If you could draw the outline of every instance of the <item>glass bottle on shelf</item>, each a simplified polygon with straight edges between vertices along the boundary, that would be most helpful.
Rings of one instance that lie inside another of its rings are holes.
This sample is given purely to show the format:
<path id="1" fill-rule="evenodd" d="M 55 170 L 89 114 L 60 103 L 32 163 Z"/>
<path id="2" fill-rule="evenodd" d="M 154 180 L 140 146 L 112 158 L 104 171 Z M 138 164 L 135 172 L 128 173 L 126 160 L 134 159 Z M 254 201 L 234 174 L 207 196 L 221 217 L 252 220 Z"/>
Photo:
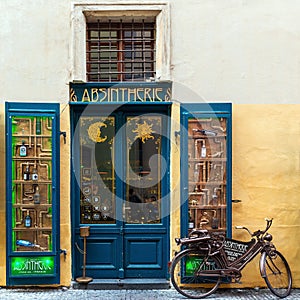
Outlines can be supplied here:
<path id="1" fill-rule="evenodd" d="M 200 154 L 201 158 L 205 158 L 206 156 L 206 148 L 205 141 L 202 142 L 201 152 L 201 156 Z"/>
<path id="2" fill-rule="evenodd" d="M 27 149 L 25 145 L 25 141 L 23 139 L 22 144 L 22 146 L 21 144 L 19 155 L 22 157 L 26 157 L 27 155 Z"/>
<path id="3" fill-rule="evenodd" d="M 35 189 L 35 192 L 33 196 L 34 204 L 40 204 L 40 199 L 39 186 L 37 185 Z"/>
<path id="4" fill-rule="evenodd" d="M 41 119 L 42 118 L 38 117 L 36 119 L 36 134 L 39 135 L 41 134 Z"/>
<path id="5" fill-rule="evenodd" d="M 30 228 L 32 224 L 32 220 L 29 214 L 29 210 L 27 210 L 27 214 L 24 220 L 24 226 L 28 228 L 29 226 Z"/>
<path id="6" fill-rule="evenodd" d="M 190 210 L 189 212 L 189 224 L 188 225 L 189 229 L 193 229 L 195 227 L 195 223 L 192 217 L 191 212 Z"/>
<path id="7" fill-rule="evenodd" d="M 35 167 L 32 172 L 32 179 L 33 181 L 37 181 L 38 179 L 38 175 L 37 170 Z"/>
<path id="8" fill-rule="evenodd" d="M 23 176 L 23 180 L 26 181 L 30 180 L 30 174 L 29 163 L 27 162 Z"/>
<path id="9" fill-rule="evenodd" d="M 212 229 L 218 229 L 219 224 L 219 220 L 216 216 L 216 210 L 213 210 L 213 215 L 211 225 Z"/>

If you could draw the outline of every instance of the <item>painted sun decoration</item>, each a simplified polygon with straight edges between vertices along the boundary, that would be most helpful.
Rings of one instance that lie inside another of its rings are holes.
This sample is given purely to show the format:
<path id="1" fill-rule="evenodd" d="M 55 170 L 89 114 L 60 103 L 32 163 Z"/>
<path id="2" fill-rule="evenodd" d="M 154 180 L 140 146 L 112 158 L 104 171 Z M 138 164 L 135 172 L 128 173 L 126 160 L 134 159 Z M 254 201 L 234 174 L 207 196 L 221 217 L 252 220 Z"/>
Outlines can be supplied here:
<path id="1" fill-rule="evenodd" d="M 145 121 L 141 124 L 137 124 L 137 128 L 131 132 L 137 133 L 136 134 L 136 138 L 140 138 L 143 143 L 145 143 L 145 140 L 152 139 L 154 139 L 154 136 L 150 134 L 154 133 L 153 132 L 152 128 L 153 124 L 149 124 Z"/>

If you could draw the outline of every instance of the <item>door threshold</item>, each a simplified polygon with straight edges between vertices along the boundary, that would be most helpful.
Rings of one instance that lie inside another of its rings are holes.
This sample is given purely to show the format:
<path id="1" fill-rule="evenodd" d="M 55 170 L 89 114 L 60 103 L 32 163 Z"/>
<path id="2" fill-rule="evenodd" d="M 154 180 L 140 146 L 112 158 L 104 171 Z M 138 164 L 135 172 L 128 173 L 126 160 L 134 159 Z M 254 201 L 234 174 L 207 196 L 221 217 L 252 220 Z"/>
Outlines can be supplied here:
<path id="1" fill-rule="evenodd" d="M 73 282 L 72 287 L 75 289 L 81 289 L 104 290 L 115 290 L 130 289 L 135 290 L 133 289 L 139 290 L 162 289 L 170 289 L 170 283 L 167 279 L 148 278 L 142 279 L 138 278 L 138 279 L 132 278 L 134 279 L 94 279 L 89 283 L 85 284 L 83 283 Z"/>

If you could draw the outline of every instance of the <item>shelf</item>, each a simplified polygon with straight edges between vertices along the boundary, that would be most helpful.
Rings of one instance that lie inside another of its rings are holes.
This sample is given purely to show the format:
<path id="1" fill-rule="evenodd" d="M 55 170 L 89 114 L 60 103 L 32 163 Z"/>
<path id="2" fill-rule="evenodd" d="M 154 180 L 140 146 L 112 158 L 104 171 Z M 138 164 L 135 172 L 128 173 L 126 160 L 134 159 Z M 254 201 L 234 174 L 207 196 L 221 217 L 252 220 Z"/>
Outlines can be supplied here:
<path id="1" fill-rule="evenodd" d="M 227 183 L 225 180 L 224 182 L 218 181 L 213 181 L 199 182 L 195 182 L 189 181 L 189 185 L 220 185 L 218 186 L 222 185 L 226 185 Z M 197 194 L 198 193 L 196 192 L 189 192 L 189 195 L 193 194 Z M 201 193 L 199 192 L 198 192 L 199 195 Z"/>
<path id="2" fill-rule="evenodd" d="M 52 227 L 24 227 L 20 228 L 22 227 L 18 228 L 14 227 L 13 230 L 14 231 L 22 231 L 20 232 L 27 231 L 52 231 Z"/>
<path id="3" fill-rule="evenodd" d="M 13 155 L 12 160 L 19 161 L 25 161 L 40 160 L 47 160 L 51 161 L 52 160 L 52 156 L 50 154 L 49 156 L 41 157 L 31 157 L 33 156 L 19 157 L 14 156 Z"/>
<path id="4" fill-rule="evenodd" d="M 226 228 L 220 228 L 216 229 L 205 229 L 209 231 L 207 232 L 213 232 L 224 233 L 225 235 Z M 202 230 L 206 228 L 190 228 L 189 231 L 190 232 L 194 230 Z"/>
<path id="5" fill-rule="evenodd" d="M 38 137 L 47 138 L 52 138 L 52 135 L 38 134 L 12 134 L 12 137 L 19 137 L 21 138 L 32 137 L 30 138 L 35 137 L 40 138 Z"/>
<path id="6" fill-rule="evenodd" d="M 194 163 L 203 161 L 204 162 L 227 162 L 227 158 L 213 158 L 208 157 L 204 158 L 190 158 L 189 161 L 190 162 Z"/>
<path id="7" fill-rule="evenodd" d="M 226 209 L 227 206 L 225 205 L 198 205 L 192 206 L 194 205 L 189 205 L 189 209 L 196 209 L 207 210 L 222 209 Z"/>
<path id="8" fill-rule="evenodd" d="M 225 134 L 218 134 L 214 136 L 212 135 L 205 135 L 197 134 L 193 134 L 193 135 L 188 137 L 188 139 L 192 140 L 195 139 L 214 139 L 221 138 L 225 138 L 228 136 Z"/>
<path id="9" fill-rule="evenodd" d="M 37 180 L 39 181 L 31 180 L 14 180 L 11 182 L 18 184 L 30 184 L 32 185 L 37 184 L 35 185 L 42 184 L 52 184 L 52 180 L 43 180 L 41 181 Z"/>
<path id="10" fill-rule="evenodd" d="M 52 204 L 13 204 L 13 207 L 16 208 L 26 208 L 24 209 L 31 208 L 35 208 L 39 206 L 44 208 L 48 208 L 52 207 Z"/>

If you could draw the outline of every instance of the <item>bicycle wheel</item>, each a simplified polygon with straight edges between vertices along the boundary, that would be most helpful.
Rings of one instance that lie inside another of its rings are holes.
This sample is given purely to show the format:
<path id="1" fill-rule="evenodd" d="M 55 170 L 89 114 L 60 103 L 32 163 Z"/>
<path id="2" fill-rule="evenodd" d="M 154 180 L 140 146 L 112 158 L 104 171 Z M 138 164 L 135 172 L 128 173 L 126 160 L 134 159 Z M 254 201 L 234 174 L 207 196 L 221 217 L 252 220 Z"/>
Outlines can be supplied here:
<path id="1" fill-rule="evenodd" d="M 288 264 L 286 260 L 282 254 L 276 250 L 275 250 L 268 253 L 264 252 L 261 259 L 262 265 L 261 264 L 262 270 L 261 268 L 262 275 L 268 287 L 272 293 L 281 298 L 283 298 L 289 295 L 291 291 L 292 285 L 292 278 L 290 269 Z"/>
<path id="2" fill-rule="evenodd" d="M 197 250 L 189 249 L 178 254 L 174 259 L 171 265 L 170 271 L 171 277 L 171 281 L 175 289 L 180 293 L 188 298 L 197 299 L 203 298 L 211 294 L 217 290 L 221 281 L 221 276 L 214 276 L 208 273 L 212 273 L 215 270 L 219 269 L 219 264 L 216 259 L 217 258 L 212 257 L 208 258 L 206 254 L 200 254 Z M 199 275 L 197 274 L 207 271 L 207 276 Z"/>

